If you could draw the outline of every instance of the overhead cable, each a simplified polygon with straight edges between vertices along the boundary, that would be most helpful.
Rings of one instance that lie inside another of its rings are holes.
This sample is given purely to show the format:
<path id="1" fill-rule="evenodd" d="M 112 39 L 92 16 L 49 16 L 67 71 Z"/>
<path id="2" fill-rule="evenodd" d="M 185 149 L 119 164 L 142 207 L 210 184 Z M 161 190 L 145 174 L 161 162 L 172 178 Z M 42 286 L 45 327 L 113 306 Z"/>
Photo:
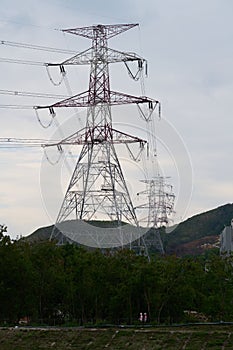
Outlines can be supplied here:
<path id="1" fill-rule="evenodd" d="M 54 140 L 36 139 L 31 139 L 4 137 L 6 138 L 0 138 L 0 148 L 12 148 L 21 147 L 19 148 L 28 147 L 43 147 L 43 149 L 45 144 L 46 144 L 58 142 L 58 140 Z"/>
<path id="2" fill-rule="evenodd" d="M 12 105 L 4 104 L 0 104 L 0 109 L 32 109 L 36 108 L 34 106 L 24 105 Z"/>
<path id="3" fill-rule="evenodd" d="M 42 62 L 34 61 L 25 60 L 17 59 L 4 58 L 0 58 L 0 62 L 6 63 L 21 64 L 27 65 L 42 66 L 46 66 L 46 63 Z"/>
<path id="4" fill-rule="evenodd" d="M 30 97 L 48 98 L 60 98 L 62 99 L 70 97 L 66 95 L 65 95 L 47 94 L 49 93 L 32 92 L 20 91 L 10 90 L 6 90 L 0 89 L 0 94 L 5 95 L 23 96 Z"/>
<path id="5" fill-rule="evenodd" d="M 10 41 L 0 40 L 0 44 L 8 46 L 18 47 L 23 48 L 31 49 L 44 51 L 61 53 L 68 54 L 75 54 L 78 52 L 76 51 L 71 50 L 56 48 L 43 46 L 35 45 L 24 43 L 12 42 Z"/>

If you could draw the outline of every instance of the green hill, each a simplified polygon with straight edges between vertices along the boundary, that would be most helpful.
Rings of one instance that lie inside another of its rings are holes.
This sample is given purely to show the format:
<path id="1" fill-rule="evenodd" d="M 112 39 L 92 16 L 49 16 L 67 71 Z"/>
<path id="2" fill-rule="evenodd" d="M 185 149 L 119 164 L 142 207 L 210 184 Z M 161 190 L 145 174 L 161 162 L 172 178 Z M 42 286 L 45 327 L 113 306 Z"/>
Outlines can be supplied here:
<path id="1" fill-rule="evenodd" d="M 36 243 L 41 241 L 45 241 L 49 240 L 53 229 L 53 225 L 50 226 L 42 227 L 38 229 L 28 236 L 24 237 L 23 239 L 31 243 Z"/>
<path id="2" fill-rule="evenodd" d="M 194 216 L 186 220 L 178 225 L 172 232 L 167 234 L 163 237 L 164 241 L 165 249 L 167 253 L 174 253 L 182 255 L 186 253 L 199 253 L 207 247 L 215 244 L 218 240 L 220 234 L 225 226 L 230 224 L 231 220 L 233 217 L 233 204 L 227 204 L 211 210 Z"/>
<path id="3" fill-rule="evenodd" d="M 189 254 L 202 254 L 205 250 L 218 246 L 219 236 L 225 225 L 229 225 L 233 216 L 233 204 L 227 204 L 211 210 L 194 216 L 182 222 L 170 233 L 165 233 L 164 229 L 161 229 L 161 235 L 164 245 L 166 254 L 172 254 L 182 255 Z M 24 238 L 30 242 L 35 242 L 47 240 L 49 239 L 53 229 L 53 225 L 44 227 L 38 229 L 30 235 Z M 98 227 L 115 227 L 115 222 L 112 223 L 100 221 L 95 221 L 91 224 Z M 145 238 L 146 242 L 148 237 L 150 241 L 153 240 L 153 232 L 149 231 Z M 149 248 L 152 253 L 156 251 L 152 244 Z"/>

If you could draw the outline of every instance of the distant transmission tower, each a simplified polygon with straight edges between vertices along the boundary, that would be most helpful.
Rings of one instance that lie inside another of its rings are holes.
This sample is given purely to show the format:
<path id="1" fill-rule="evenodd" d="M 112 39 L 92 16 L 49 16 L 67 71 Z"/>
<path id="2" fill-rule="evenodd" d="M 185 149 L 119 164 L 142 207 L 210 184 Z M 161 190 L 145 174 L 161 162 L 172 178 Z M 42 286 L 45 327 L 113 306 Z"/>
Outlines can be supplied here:
<path id="1" fill-rule="evenodd" d="M 54 114 L 54 108 L 65 107 L 87 107 L 87 116 L 85 128 L 60 141 L 56 146 L 69 145 L 82 145 L 82 149 L 78 159 L 56 221 L 56 226 L 69 220 L 82 220 L 89 221 L 95 219 L 116 221 L 119 227 L 123 221 L 138 227 L 138 221 L 115 149 L 115 144 L 125 144 L 138 143 L 141 149 L 145 146 L 146 141 L 137 137 L 124 133 L 112 127 L 111 105 L 137 104 L 148 104 L 148 110 L 151 114 L 156 107 L 160 105 L 158 101 L 144 96 L 138 97 L 110 90 L 109 71 L 109 63 L 124 62 L 135 81 L 142 71 L 145 60 L 134 53 L 122 52 L 108 48 L 108 39 L 120 34 L 136 26 L 138 24 L 121 24 L 117 25 L 98 25 L 64 30 L 64 32 L 82 36 L 92 40 L 92 47 L 60 63 L 51 63 L 47 66 L 59 66 L 62 73 L 65 65 L 83 65 L 90 64 L 89 90 L 48 106 L 40 106 L 36 109 L 49 108 L 51 114 Z M 136 61 L 138 66 L 138 73 L 134 76 L 126 62 Z M 56 145 L 51 143 L 46 146 Z"/>
<path id="2" fill-rule="evenodd" d="M 148 214 L 147 223 L 148 227 L 154 227 L 158 228 L 167 225 L 169 221 L 169 217 L 173 212 L 174 202 L 175 196 L 172 190 L 172 186 L 165 182 L 165 177 L 157 175 L 155 178 L 147 180 L 140 180 L 145 183 L 147 187 L 147 189 L 141 193 L 145 194 L 148 198 L 148 203 L 140 206 L 144 208 L 148 208 Z"/>
<path id="3" fill-rule="evenodd" d="M 151 233 L 146 241 L 146 243 L 155 247 L 160 253 L 164 254 L 164 249 L 159 230 L 162 227 L 166 227 L 169 222 L 169 217 L 173 212 L 175 196 L 172 189 L 172 186 L 165 182 L 165 177 L 159 175 L 149 180 L 142 180 L 140 181 L 146 184 L 146 189 L 138 193 L 138 195 L 144 195 L 146 198 L 145 202 L 138 207 L 138 208 L 147 210 L 147 215 L 145 219 L 147 227 L 153 229 Z"/>

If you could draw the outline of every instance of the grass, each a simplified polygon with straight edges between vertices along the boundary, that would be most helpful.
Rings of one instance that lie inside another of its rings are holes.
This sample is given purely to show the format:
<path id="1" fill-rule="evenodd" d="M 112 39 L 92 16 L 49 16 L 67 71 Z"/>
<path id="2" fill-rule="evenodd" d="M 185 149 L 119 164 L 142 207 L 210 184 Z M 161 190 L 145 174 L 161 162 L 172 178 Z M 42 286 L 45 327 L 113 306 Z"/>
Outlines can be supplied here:
<path id="1" fill-rule="evenodd" d="M 122 350 L 176 350 L 192 350 L 209 349 L 213 350 L 226 349 L 233 349 L 232 338 L 233 340 L 233 326 L 202 326 L 196 327 L 173 328 L 171 327 L 142 329 L 123 328 L 99 329 L 72 328 L 50 329 L 12 328 L 0 328 L 0 349 L 3 350 L 61 350 Z"/>

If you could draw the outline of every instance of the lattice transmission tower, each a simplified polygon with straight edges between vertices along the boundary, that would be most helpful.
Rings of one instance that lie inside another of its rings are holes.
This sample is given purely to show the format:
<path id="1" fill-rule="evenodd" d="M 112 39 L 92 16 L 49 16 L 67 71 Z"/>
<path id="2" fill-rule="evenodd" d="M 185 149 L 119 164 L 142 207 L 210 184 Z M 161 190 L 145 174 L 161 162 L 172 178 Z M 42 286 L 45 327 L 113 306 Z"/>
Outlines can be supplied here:
<path id="1" fill-rule="evenodd" d="M 146 60 L 134 53 L 123 52 L 108 48 L 108 40 L 138 25 L 136 24 L 119 24 L 115 25 L 97 25 L 88 27 L 69 29 L 63 31 L 90 39 L 92 43 L 90 48 L 60 63 L 51 63 L 47 66 L 59 66 L 62 73 L 65 65 L 90 65 L 89 89 L 83 92 L 48 106 L 37 106 L 37 110 L 44 108 L 49 108 L 51 114 L 54 114 L 54 109 L 64 107 L 87 107 L 86 127 L 81 130 L 77 131 L 70 136 L 55 144 L 60 147 L 64 145 L 83 145 L 70 181 L 56 221 L 56 226 L 65 233 L 66 229 L 63 224 L 73 220 L 81 220 L 90 221 L 97 217 L 101 220 L 108 220 L 116 222 L 119 228 L 123 221 L 138 227 L 138 221 L 115 148 L 115 144 L 127 144 L 138 143 L 140 148 L 143 149 L 146 141 L 113 128 L 111 106 L 116 105 L 137 104 L 135 105 L 147 104 L 149 114 L 161 106 L 159 101 L 144 96 L 138 97 L 110 90 L 109 64 L 117 62 L 124 62 L 129 72 L 131 72 L 127 62 L 137 62 L 138 70 L 136 75 L 131 74 L 135 79 L 143 70 Z M 125 238 L 121 236 L 121 245 L 125 244 Z M 105 244 L 114 245 L 112 240 Z M 132 235 L 131 242 L 137 236 Z M 46 146 L 56 145 L 51 143 Z"/>
<path id="2" fill-rule="evenodd" d="M 142 195 L 146 197 L 145 201 L 137 208 L 148 211 L 144 220 L 147 227 L 153 229 L 148 234 L 146 240 L 146 245 L 155 247 L 161 254 L 164 254 L 164 248 L 159 229 L 168 225 L 170 217 L 173 212 L 175 196 L 173 192 L 172 186 L 166 182 L 166 177 L 158 175 L 153 178 L 145 180 L 141 180 L 146 186 L 146 190 L 137 193 L 138 196 Z"/>

